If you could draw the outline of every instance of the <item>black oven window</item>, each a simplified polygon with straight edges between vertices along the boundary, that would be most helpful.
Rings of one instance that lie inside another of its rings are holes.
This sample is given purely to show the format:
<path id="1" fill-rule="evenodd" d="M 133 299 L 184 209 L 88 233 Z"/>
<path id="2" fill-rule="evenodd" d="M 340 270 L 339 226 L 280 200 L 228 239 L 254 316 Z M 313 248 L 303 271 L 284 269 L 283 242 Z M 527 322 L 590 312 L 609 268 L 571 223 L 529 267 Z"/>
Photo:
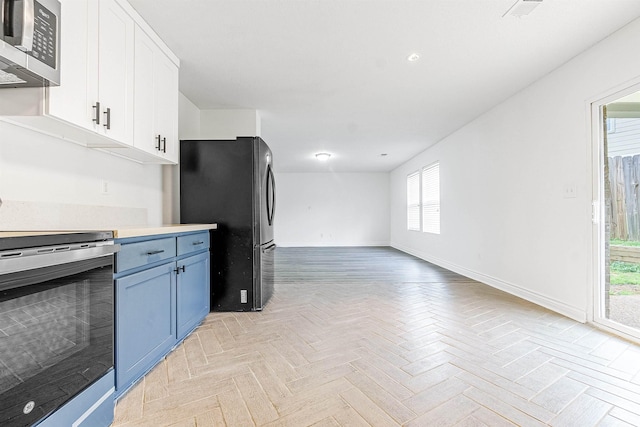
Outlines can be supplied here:
<path id="1" fill-rule="evenodd" d="M 113 287 L 111 258 L 106 257 L 102 259 L 72 263 L 65 266 L 39 269 L 28 273 L 22 272 L 12 277 L 0 276 L 0 283 L 11 283 L 14 287 L 0 291 L 0 426 L 16 426 L 29 425 L 49 414 L 103 375 L 113 366 Z"/>

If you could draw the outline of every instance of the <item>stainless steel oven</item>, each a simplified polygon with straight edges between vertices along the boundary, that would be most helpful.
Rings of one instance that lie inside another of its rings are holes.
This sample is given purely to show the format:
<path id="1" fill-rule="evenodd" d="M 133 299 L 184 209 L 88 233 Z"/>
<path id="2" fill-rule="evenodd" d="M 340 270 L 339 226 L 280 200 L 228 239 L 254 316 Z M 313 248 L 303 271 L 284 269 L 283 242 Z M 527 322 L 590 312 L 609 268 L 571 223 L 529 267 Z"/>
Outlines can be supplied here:
<path id="1" fill-rule="evenodd" d="M 0 426 L 30 426 L 45 418 L 104 375 L 113 368 L 114 298 L 113 275 L 113 258 L 120 245 L 114 245 L 111 232 L 93 232 L 27 236 L 0 239 Z"/>

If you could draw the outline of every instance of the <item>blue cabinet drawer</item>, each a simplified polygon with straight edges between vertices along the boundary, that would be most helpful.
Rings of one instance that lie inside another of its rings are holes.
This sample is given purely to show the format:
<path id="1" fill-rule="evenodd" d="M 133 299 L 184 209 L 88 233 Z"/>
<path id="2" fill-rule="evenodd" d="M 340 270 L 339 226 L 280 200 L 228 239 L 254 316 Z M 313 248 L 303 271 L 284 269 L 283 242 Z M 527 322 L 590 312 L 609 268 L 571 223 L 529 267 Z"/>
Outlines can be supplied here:
<path id="1" fill-rule="evenodd" d="M 203 232 L 201 233 L 193 234 L 181 236 L 177 237 L 177 255 L 179 256 L 204 249 L 209 248 L 209 232 Z"/>
<path id="2" fill-rule="evenodd" d="M 121 248 L 116 258 L 115 272 L 121 272 L 134 268 L 147 265 L 159 261 L 172 258 L 176 256 L 176 237 L 165 238 L 126 244 L 122 244 Z"/>

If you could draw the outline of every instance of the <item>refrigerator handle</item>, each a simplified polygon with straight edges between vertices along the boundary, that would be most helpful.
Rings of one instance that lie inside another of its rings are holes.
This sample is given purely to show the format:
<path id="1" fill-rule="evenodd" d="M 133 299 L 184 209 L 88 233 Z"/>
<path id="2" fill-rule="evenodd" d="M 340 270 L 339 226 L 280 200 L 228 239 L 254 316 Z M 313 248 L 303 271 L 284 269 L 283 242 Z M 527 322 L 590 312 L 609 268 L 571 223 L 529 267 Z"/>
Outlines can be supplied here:
<path id="1" fill-rule="evenodd" d="M 271 215 L 271 220 L 273 224 L 275 214 L 276 198 L 276 190 L 275 177 L 272 170 L 271 169 L 272 189 L 272 198 L 273 196 Z"/>
<path id="2" fill-rule="evenodd" d="M 273 222 L 275 213 L 275 197 L 276 199 L 275 190 L 275 180 L 273 172 L 269 164 L 267 167 L 267 183 L 266 187 L 267 211 L 267 215 L 269 226 L 273 226 Z"/>

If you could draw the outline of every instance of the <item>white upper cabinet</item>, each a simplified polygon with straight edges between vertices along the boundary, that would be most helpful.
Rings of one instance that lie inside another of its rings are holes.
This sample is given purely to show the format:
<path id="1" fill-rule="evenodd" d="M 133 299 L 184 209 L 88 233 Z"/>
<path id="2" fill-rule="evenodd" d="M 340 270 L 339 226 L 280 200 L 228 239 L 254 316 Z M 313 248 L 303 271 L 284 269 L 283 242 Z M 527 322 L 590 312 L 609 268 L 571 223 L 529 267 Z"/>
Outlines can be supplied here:
<path id="1" fill-rule="evenodd" d="M 95 120 L 99 118 L 97 125 L 98 130 L 111 138 L 129 145 L 133 144 L 133 99 L 134 89 L 133 85 L 134 59 L 134 21 L 114 0 L 99 0 L 99 13 L 97 49 L 97 66 L 98 72 L 95 80 L 89 79 L 89 93 L 95 97 L 95 102 L 91 108 Z M 89 52 L 93 51 L 92 46 L 95 42 L 89 45 Z M 93 88 L 97 83 L 97 93 Z"/>
<path id="2" fill-rule="evenodd" d="M 48 114 L 105 136 L 117 142 L 132 145 L 133 141 L 133 60 L 134 20 L 113 0 L 64 0 L 62 3 L 61 66 L 61 86 L 49 88 Z"/>
<path id="3" fill-rule="evenodd" d="M 158 66 L 154 75 L 154 81 L 156 81 L 156 101 L 154 105 L 154 115 L 157 129 L 162 137 L 163 143 L 163 156 L 168 160 L 177 164 L 179 159 L 179 142 L 178 131 L 179 101 L 178 97 L 179 93 L 179 71 L 175 63 L 166 56 L 163 55 L 158 58 Z M 164 139 L 166 136 L 166 147 Z"/>
<path id="4" fill-rule="evenodd" d="M 173 163 L 177 163 L 178 159 L 177 147 L 178 141 L 177 131 L 178 111 L 178 67 L 148 35 L 142 28 L 136 26 L 135 35 L 135 42 L 134 115 L 135 119 L 134 130 L 134 145 L 139 148 L 162 157 Z"/>
<path id="5" fill-rule="evenodd" d="M 52 87 L 48 89 L 48 100 L 45 104 L 46 112 L 49 115 L 88 129 L 94 129 L 89 110 L 92 100 L 89 99 L 87 85 L 89 75 L 88 64 L 88 53 L 89 29 L 88 15 L 89 2 L 85 0 L 62 0 L 61 5 L 62 24 L 60 29 L 61 33 L 61 81 L 59 87 Z"/>
<path id="6" fill-rule="evenodd" d="M 178 69 L 179 61 L 125 0 L 61 0 L 61 83 L 59 87 L 16 89 L 2 89 L 0 103 L 0 119 L 21 125 L 77 143 L 102 150 L 143 163 L 177 163 L 178 83 Z"/>

